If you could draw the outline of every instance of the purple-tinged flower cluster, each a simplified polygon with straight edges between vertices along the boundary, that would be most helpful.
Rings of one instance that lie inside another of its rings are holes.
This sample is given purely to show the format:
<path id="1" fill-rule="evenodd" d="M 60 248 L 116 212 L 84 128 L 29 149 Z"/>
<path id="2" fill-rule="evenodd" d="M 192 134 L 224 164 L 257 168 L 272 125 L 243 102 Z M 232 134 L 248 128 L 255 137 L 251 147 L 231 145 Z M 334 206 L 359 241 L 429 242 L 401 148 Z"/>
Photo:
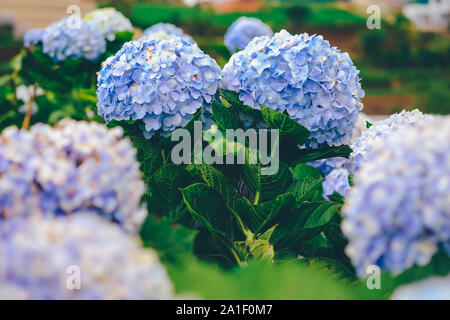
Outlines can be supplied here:
<path id="1" fill-rule="evenodd" d="M 432 277 L 421 281 L 406 285 L 400 287 L 393 293 L 392 300 L 450 300 L 450 276 L 445 277 Z"/>
<path id="2" fill-rule="evenodd" d="M 49 216 L 57 216 L 86 211 L 98 214 L 121 225 L 124 230 L 137 233 L 146 216 L 146 209 L 139 204 L 145 189 L 140 173 L 135 151 L 128 139 L 121 139 L 123 134 L 120 128 L 109 130 L 103 125 L 97 123 L 77 122 L 73 120 L 65 119 L 54 128 L 43 124 L 37 124 L 27 131 L 11 127 L 5 129 L 0 137 L 0 225 L 2 220 L 18 216 L 38 215 Z"/>
<path id="3" fill-rule="evenodd" d="M 419 121 L 429 116 L 423 114 L 418 110 L 416 109 L 410 112 L 404 110 L 399 113 L 391 115 L 390 117 L 382 121 L 374 123 L 371 127 L 364 131 L 362 131 L 360 136 L 352 142 L 351 147 L 353 151 L 350 157 L 352 166 L 352 171 L 357 172 L 365 160 L 366 156 L 370 149 L 376 142 L 385 138 L 393 133 L 403 126 L 413 126 Z"/>
<path id="4" fill-rule="evenodd" d="M 89 12 L 84 18 L 85 21 L 95 29 L 100 32 L 105 39 L 109 41 L 114 41 L 116 37 L 117 32 L 133 31 L 133 27 L 130 21 L 120 12 L 113 8 L 103 8 Z"/>
<path id="5" fill-rule="evenodd" d="M 99 101 L 97 105 L 99 115 L 104 117 L 107 122 L 112 119 L 119 120 L 142 120 L 144 136 L 150 139 L 157 131 L 164 135 L 178 127 L 186 125 L 203 105 L 211 103 L 212 98 L 216 93 L 222 76 L 220 68 L 214 60 L 199 49 L 197 45 L 178 39 L 168 40 L 143 39 L 126 43 L 116 55 L 106 60 L 98 76 L 97 95 Z"/>
<path id="6" fill-rule="evenodd" d="M 323 197 L 328 200 L 328 196 L 336 192 L 345 197 L 347 196 L 351 188 L 349 181 L 349 173 L 348 169 L 342 168 L 336 168 L 329 173 L 325 178 L 323 182 Z"/>
<path id="7" fill-rule="evenodd" d="M 292 35 L 283 30 L 272 37 L 258 37 L 251 41 L 244 50 L 234 54 L 223 70 L 224 79 L 222 83 L 224 88 L 237 91 L 243 103 L 257 109 L 263 104 L 280 112 L 287 112 L 289 116 L 311 131 L 311 135 L 307 142 L 307 146 L 316 148 L 323 144 L 334 146 L 350 143 L 355 125 L 358 119 L 358 112 L 363 108 L 360 99 L 365 95 L 360 85 L 359 72 L 352 62 L 348 54 L 344 53 L 333 47 L 320 36 L 303 34 L 297 35 Z"/>
<path id="8" fill-rule="evenodd" d="M 65 299 L 170 299 L 174 297 L 172 285 L 164 267 L 153 250 L 142 248 L 137 238 L 121 231 L 119 227 L 98 217 L 87 214 L 79 214 L 68 217 L 48 219 L 41 217 L 11 219 L 0 224 L 0 289 L 0 297 L 6 299 L 41 299 L 46 300 Z"/>
<path id="9" fill-rule="evenodd" d="M 224 43 L 231 53 L 235 53 L 237 51 L 242 50 L 246 47 L 248 43 L 256 37 L 262 36 L 266 36 L 271 37 L 273 33 L 270 27 L 257 18 L 244 17 L 240 17 L 230 26 L 226 33 L 224 37 Z"/>
<path id="10" fill-rule="evenodd" d="M 150 27 L 145 30 L 142 38 L 152 39 L 165 40 L 169 40 L 179 38 L 183 40 L 192 44 L 196 44 L 195 40 L 189 35 L 184 33 L 182 29 L 179 28 L 172 24 L 166 23 L 158 23 Z"/>
<path id="11" fill-rule="evenodd" d="M 366 266 L 377 265 L 382 269 L 398 273 L 416 264 L 421 265 L 427 264 L 440 247 L 449 249 L 450 239 L 450 117 L 421 119 L 412 126 L 403 126 L 384 139 L 378 139 L 365 155 L 365 159 L 354 177 L 354 183 L 343 209 L 344 219 L 342 228 L 349 241 L 346 251 L 360 275 L 366 275 Z"/>
<path id="12" fill-rule="evenodd" d="M 92 61 L 96 61 L 106 50 L 106 41 L 98 31 L 83 20 L 79 19 L 71 20 L 71 18 L 65 18 L 51 24 L 46 29 L 29 30 L 24 37 L 24 45 L 27 46 L 42 43 L 42 51 L 47 54 L 55 61 L 62 61 L 68 58 L 76 59 L 81 58 Z"/>

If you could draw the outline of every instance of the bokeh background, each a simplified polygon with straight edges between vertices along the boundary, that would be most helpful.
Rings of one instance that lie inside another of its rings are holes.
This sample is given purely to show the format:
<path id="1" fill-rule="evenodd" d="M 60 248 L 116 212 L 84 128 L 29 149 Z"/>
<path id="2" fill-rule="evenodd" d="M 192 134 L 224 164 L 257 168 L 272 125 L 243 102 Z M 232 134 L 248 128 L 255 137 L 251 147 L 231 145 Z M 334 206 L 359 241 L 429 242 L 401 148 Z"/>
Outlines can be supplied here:
<path id="1" fill-rule="evenodd" d="M 349 53 L 357 66 L 361 71 L 362 85 L 367 94 L 364 100 L 364 112 L 370 115 L 387 115 L 403 109 L 419 108 L 422 112 L 446 114 L 450 113 L 450 39 L 449 34 L 450 0 L 424 0 L 418 1 L 396 0 L 381 0 L 377 1 L 363 0 L 334 1 L 318 0 L 288 0 L 284 1 L 256 0 L 180 0 L 162 1 L 140 0 L 0 0 L 0 77 L 11 72 L 10 60 L 21 50 L 23 32 L 31 28 L 44 27 L 56 20 L 68 15 L 67 8 L 71 5 L 79 5 L 82 15 L 98 6 L 114 6 L 130 18 L 134 26 L 144 29 L 158 22 L 166 22 L 175 24 L 194 37 L 202 49 L 216 59 L 222 67 L 231 56 L 223 43 L 223 36 L 229 26 L 239 17 L 244 15 L 258 18 L 270 25 L 275 32 L 285 29 L 292 33 L 307 32 L 311 34 L 320 34 L 332 44 Z M 381 10 L 381 29 L 368 30 L 366 23 L 369 15 L 366 9 L 375 3 Z"/>

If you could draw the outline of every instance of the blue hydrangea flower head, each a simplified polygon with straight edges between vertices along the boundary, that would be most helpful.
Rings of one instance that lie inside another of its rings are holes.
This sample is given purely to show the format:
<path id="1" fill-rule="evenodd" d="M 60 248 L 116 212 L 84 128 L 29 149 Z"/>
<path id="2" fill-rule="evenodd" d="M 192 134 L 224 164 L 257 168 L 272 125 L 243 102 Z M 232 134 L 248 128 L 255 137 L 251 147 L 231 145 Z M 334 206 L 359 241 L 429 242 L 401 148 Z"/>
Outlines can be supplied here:
<path id="1" fill-rule="evenodd" d="M 250 42 L 245 49 L 233 55 L 223 70 L 223 87 L 238 92 L 242 102 L 256 109 L 260 109 L 261 103 L 280 112 L 285 112 L 292 118 L 312 132 L 306 146 L 317 148 L 324 144 L 335 146 L 350 143 L 355 125 L 358 119 L 358 112 L 363 108 L 360 99 L 365 95 L 360 85 L 359 72 L 352 62 L 348 54 L 344 53 L 333 47 L 320 36 L 304 34 L 292 35 L 283 30 L 272 37 L 257 37 Z"/>
<path id="2" fill-rule="evenodd" d="M 15 127 L 5 128 L 0 137 L 0 213 L 0 224 L 12 217 L 33 215 L 48 216 L 58 216 L 81 212 L 91 212 L 121 225 L 124 230 L 134 233 L 138 231 L 147 214 L 146 208 L 139 204 L 145 189 L 140 173 L 135 151 L 128 139 L 121 139 L 123 133 L 120 128 L 109 130 L 103 125 L 98 123 L 77 122 L 66 118 L 53 128 L 43 124 L 36 124 L 28 131 L 20 130 Z"/>
<path id="3" fill-rule="evenodd" d="M 97 216 L 86 214 L 78 214 L 70 217 L 47 219 L 40 217 L 10 219 L 0 225 L 0 297 L 11 299 L 28 299 L 51 300 L 58 299 L 69 300 L 152 299 L 174 299 L 173 288 L 164 266 L 160 263 L 157 253 L 152 250 L 142 248 L 137 238 L 124 232 L 116 225 L 106 221 Z M 78 274 L 80 279 L 75 279 Z"/>
<path id="4" fill-rule="evenodd" d="M 345 197 L 347 196 L 351 188 L 349 182 L 349 171 L 344 168 L 336 168 L 329 173 L 325 178 L 323 182 L 323 197 L 328 200 L 328 196 L 336 192 Z"/>
<path id="5" fill-rule="evenodd" d="M 133 27 L 131 23 L 122 13 L 118 11 L 114 8 L 100 8 L 92 11 L 85 15 L 84 19 L 95 29 L 101 33 L 103 37 L 109 41 L 114 41 L 116 37 L 116 32 L 133 31 Z"/>
<path id="6" fill-rule="evenodd" d="M 41 43 L 45 33 L 45 29 L 29 29 L 31 30 L 27 30 L 24 34 L 23 40 L 24 44 L 25 47 L 29 47 L 33 45 L 37 45 L 37 44 Z"/>
<path id="7" fill-rule="evenodd" d="M 412 111 L 406 111 L 404 110 L 399 113 L 391 115 L 390 117 L 382 121 L 376 122 L 369 128 L 361 132 L 361 135 L 353 141 L 351 146 L 353 151 L 350 157 L 351 161 L 352 171 L 356 172 L 364 161 L 367 153 L 375 142 L 390 135 L 404 125 L 412 126 L 419 121 L 429 116 L 423 114 L 418 110 L 416 109 Z"/>
<path id="8" fill-rule="evenodd" d="M 270 27 L 257 18 L 245 17 L 240 17 L 230 26 L 226 33 L 224 37 L 224 43 L 231 53 L 235 53 L 237 51 L 242 50 L 246 47 L 248 43 L 256 37 L 262 36 L 266 36 L 271 37 L 273 33 Z"/>
<path id="9" fill-rule="evenodd" d="M 195 45 L 178 38 L 170 40 L 142 39 L 126 43 L 118 53 L 105 61 L 98 77 L 97 91 L 98 103 L 98 113 L 108 121 L 112 119 L 119 120 L 142 120 L 142 127 L 145 138 L 150 138 L 157 132 L 165 135 L 176 128 L 186 125 L 203 104 L 209 104 L 216 93 L 222 76 L 220 68 L 214 60 L 203 52 Z"/>
<path id="10" fill-rule="evenodd" d="M 406 285 L 400 287 L 393 293 L 392 300 L 450 300 L 450 275 L 445 277 L 433 277 Z"/>
<path id="11" fill-rule="evenodd" d="M 65 18 L 51 24 L 46 28 L 42 38 L 42 46 L 43 52 L 49 55 L 54 61 L 62 61 L 68 58 L 76 59 L 81 58 L 91 61 L 95 61 L 106 51 L 106 42 L 102 35 L 95 29 L 82 19 L 80 19 L 73 21 L 69 18 Z"/>
<path id="12" fill-rule="evenodd" d="M 180 38 L 187 42 L 194 44 L 196 43 L 194 39 L 189 35 L 184 33 L 182 29 L 179 28 L 172 24 L 166 23 L 158 23 L 150 27 L 145 30 L 142 38 L 155 39 L 165 40 L 169 40 L 177 38 Z"/>
<path id="13" fill-rule="evenodd" d="M 354 184 L 347 198 L 343 211 L 344 218 L 342 229 L 349 241 L 346 251 L 360 275 L 366 275 L 366 268 L 370 265 L 378 265 L 381 269 L 399 273 L 414 265 L 426 265 L 439 248 L 449 248 L 450 240 L 450 117 L 421 119 L 413 126 L 403 126 L 384 139 L 377 139 L 365 156 L 365 160 L 354 176 Z"/>

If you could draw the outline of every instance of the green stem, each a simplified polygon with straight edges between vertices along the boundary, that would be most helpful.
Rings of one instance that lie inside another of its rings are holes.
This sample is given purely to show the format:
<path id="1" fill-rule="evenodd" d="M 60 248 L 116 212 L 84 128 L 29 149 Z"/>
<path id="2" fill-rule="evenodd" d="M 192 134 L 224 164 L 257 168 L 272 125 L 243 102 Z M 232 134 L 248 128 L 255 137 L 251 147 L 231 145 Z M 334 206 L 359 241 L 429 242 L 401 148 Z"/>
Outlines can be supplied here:
<path id="1" fill-rule="evenodd" d="M 241 261 L 239 257 L 233 248 L 231 248 L 231 252 L 239 266 L 242 267 L 246 266 L 247 265 L 246 263 Z"/>
<path id="2" fill-rule="evenodd" d="M 260 191 L 258 191 L 260 190 L 256 191 L 254 200 L 253 205 L 257 205 L 259 201 L 260 195 Z"/>

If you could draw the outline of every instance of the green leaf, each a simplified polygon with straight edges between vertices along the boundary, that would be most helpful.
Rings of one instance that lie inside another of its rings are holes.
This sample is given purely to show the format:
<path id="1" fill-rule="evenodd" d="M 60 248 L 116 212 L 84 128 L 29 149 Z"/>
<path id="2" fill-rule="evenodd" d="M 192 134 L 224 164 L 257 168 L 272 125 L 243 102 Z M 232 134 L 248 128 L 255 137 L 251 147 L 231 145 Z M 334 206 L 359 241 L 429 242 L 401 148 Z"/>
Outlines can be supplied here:
<path id="1" fill-rule="evenodd" d="M 205 164 L 196 165 L 200 172 L 202 177 L 207 185 L 217 190 L 225 201 L 226 205 L 231 209 L 236 209 L 236 202 L 237 194 L 236 190 L 229 179 L 224 176 L 223 173 L 213 167 L 213 166 Z"/>
<path id="2" fill-rule="evenodd" d="M 233 230 L 233 213 L 229 210 L 221 196 L 216 190 L 203 184 L 198 183 L 181 190 L 185 204 L 193 217 L 199 221 L 202 226 L 214 234 L 223 244 L 231 246 L 234 239 Z"/>
<path id="3" fill-rule="evenodd" d="M 274 199 L 280 194 L 285 193 L 292 181 L 292 175 L 288 167 L 284 163 L 280 162 L 279 165 L 279 169 L 277 173 L 273 175 L 261 175 L 261 200 L 262 202 Z"/>
<path id="4" fill-rule="evenodd" d="M 320 149 L 295 149 L 287 150 L 286 153 L 279 157 L 291 166 L 295 166 L 301 163 L 306 163 L 317 160 L 336 157 L 341 157 L 348 158 L 353 150 L 347 145 L 341 145 L 343 146 L 331 147 L 327 147 Z"/>
<path id="5" fill-rule="evenodd" d="M 286 216 L 290 214 L 295 204 L 295 200 L 292 194 L 288 193 L 277 196 L 275 200 L 268 201 L 256 206 L 256 210 L 259 214 L 259 217 L 262 217 L 264 219 L 255 231 L 255 233 L 259 233 L 265 231 L 267 227 L 272 226 L 283 221 Z"/>
<path id="6" fill-rule="evenodd" d="M 293 194 L 299 206 L 305 201 L 314 201 L 321 200 L 323 191 L 322 184 L 324 179 L 320 177 L 301 177 L 292 183 L 287 190 L 289 193 Z"/>
<path id="7" fill-rule="evenodd" d="M 310 136 L 310 132 L 306 128 L 302 126 L 296 121 L 292 119 L 286 115 L 263 105 L 261 105 L 261 112 L 265 122 L 273 129 L 279 129 L 281 136 L 292 136 L 295 140 L 297 144 L 303 145 L 306 141 L 309 136 Z"/>
<path id="8" fill-rule="evenodd" d="M 176 261 L 193 253 L 194 238 L 198 232 L 189 229 L 183 226 L 174 223 L 167 219 L 157 217 L 149 214 L 141 228 L 140 233 L 141 238 L 145 247 L 149 247 L 157 250 L 160 256 L 163 261 Z"/>
<path id="9" fill-rule="evenodd" d="M 304 164 L 298 164 L 293 170 L 293 180 L 296 181 L 301 179 L 305 177 L 316 178 L 321 178 L 322 176 L 319 170 L 316 168 L 312 166 Z"/>
<path id="10" fill-rule="evenodd" d="M 173 216 L 182 199 L 179 189 L 186 186 L 189 180 L 190 175 L 183 167 L 172 164 L 167 164 L 160 168 L 152 175 L 148 181 L 147 197 L 149 204 L 149 210 L 159 215 Z"/>
<path id="11" fill-rule="evenodd" d="M 314 228 L 323 226 L 330 222 L 333 217 L 338 214 L 340 209 L 341 205 L 330 202 L 325 202 L 315 209 L 304 225 L 304 228 Z"/>
<path id="12" fill-rule="evenodd" d="M 241 102 L 239 98 L 239 94 L 237 92 L 220 88 L 219 91 L 221 97 L 230 104 L 232 108 L 239 112 L 240 112 L 251 115 L 257 118 L 262 119 L 262 115 L 260 111 L 261 110 L 254 109 L 249 106 L 245 105 Z"/>
<path id="13" fill-rule="evenodd" d="M 213 117 L 216 122 L 216 123 L 220 129 L 224 130 L 229 129 L 236 129 L 241 128 L 241 126 L 240 122 L 229 108 L 226 107 L 221 103 L 216 100 L 213 100 L 212 105 L 212 111 Z"/>

